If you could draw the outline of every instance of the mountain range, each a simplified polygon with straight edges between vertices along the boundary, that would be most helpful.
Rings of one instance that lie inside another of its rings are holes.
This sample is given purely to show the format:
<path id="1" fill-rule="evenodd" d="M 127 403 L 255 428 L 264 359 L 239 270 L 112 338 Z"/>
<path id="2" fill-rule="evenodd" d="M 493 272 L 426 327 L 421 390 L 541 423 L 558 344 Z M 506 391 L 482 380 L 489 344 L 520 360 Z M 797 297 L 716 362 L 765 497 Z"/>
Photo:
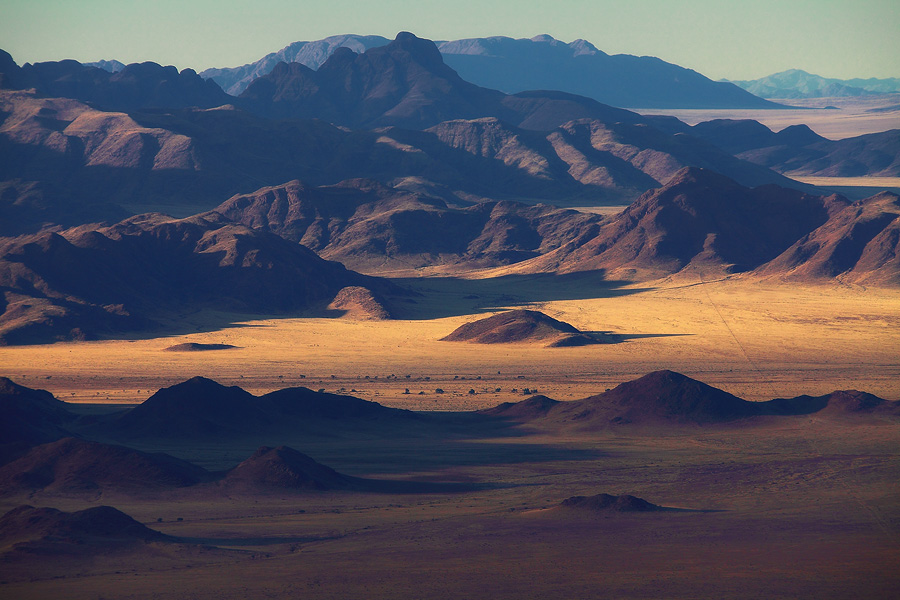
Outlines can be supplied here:
<path id="1" fill-rule="evenodd" d="M 684 271 L 709 276 L 751 271 L 760 276 L 785 278 L 801 281 L 822 281 L 840 277 L 841 281 L 894 286 L 900 283 L 900 250 L 898 196 L 887 192 L 852 203 L 839 195 L 815 196 L 771 185 L 748 189 L 716 173 L 687 167 L 662 188 L 645 193 L 625 210 L 600 226 L 597 235 L 567 243 L 552 251 L 510 267 L 515 272 L 572 272 L 602 269 L 610 276 L 633 280 L 651 279 Z"/>
<path id="2" fill-rule="evenodd" d="M 566 44 L 545 34 L 529 39 L 516 39 L 499 36 L 435 42 L 446 63 L 468 82 L 512 94 L 532 90 L 557 90 L 587 97 L 606 104 L 623 107 L 656 108 L 768 108 L 777 106 L 743 91 L 733 85 L 713 81 L 694 71 L 651 57 L 606 54 L 583 39 Z M 272 72 L 280 62 L 301 64 L 313 70 L 319 69 L 333 53 L 344 47 L 358 53 L 390 44 L 390 40 L 379 36 L 341 35 L 310 42 L 296 42 L 255 62 L 240 67 L 207 69 L 200 76 L 216 81 L 227 93 L 238 96 L 255 80 Z"/>
<path id="3" fill-rule="evenodd" d="M 838 418 L 869 413 L 900 415 L 900 402 L 892 402 L 854 390 L 838 391 L 819 397 L 806 396 L 757 402 L 750 402 L 669 369 L 649 373 L 637 379 L 623 383 L 605 392 L 577 401 L 557 402 L 539 396 L 516 403 L 507 403 L 482 413 L 498 418 L 505 418 L 543 428 L 558 427 L 586 430 L 596 430 L 632 426 L 703 426 L 752 420 L 762 417 L 778 417 L 814 414 Z"/>
<path id="4" fill-rule="evenodd" d="M 511 95 L 470 83 L 445 63 L 435 43 L 402 31 L 392 43 L 358 54 L 345 47 L 339 48 L 315 71 L 299 63 L 280 63 L 268 74 L 253 81 L 239 97 L 242 105 L 252 112 L 272 118 L 314 118 L 349 127 L 369 129 L 387 126 L 398 126 L 410 129 L 423 129 L 447 120 L 495 117 L 522 128 L 546 131 L 574 118 L 592 118 L 615 122 L 636 122 L 642 119 L 634 113 L 602 104 L 585 97 L 557 92 L 533 92 Z"/>
<path id="5" fill-rule="evenodd" d="M 234 96 L 239 96 L 253 80 L 268 74 L 280 63 L 300 63 L 314 70 L 318 69 L 337 48 L 345 47 L 357 53 L 362 53 L 369 49 L 386 45 L 391 41 L 381 36 L 373 35 L 356 35 L 348 34 L 328 37 L 318 41 L 301 41 L 295 42 L 276 52 L 270 53 L 258 61 L 238 67 L 206 69 L 200 73 L 201 77 L 215 81 L 227 93 Z"/>
<path id="6" fill-rule="evenodd" d="M 514 39 L 500 36 L 440 42 L 438 46 L 447 63 L 467 80 L 480 85 L 488 85 L 512 94 L 526 90 L 551 89 L 582 95 L 613 106 L 638 108 L 778 108 L 777 104 L 763 100 L 734 86 L 712 81 L 699 73 L 650 56 L 608 55 L 582 38 L 566 44 L 545 34 L 528 39 Z"/>
<path id="7" fill-rule="evenodd" d="M 677 130 L 686 126 L 673 118 L 651 118 L 557 91 L 511 95 L 469 84 L 443 63 L 433 43 L 406 34 L 389 44 L 358 55 L 346 49 L 330 57 L 318 72 L 294 63 L 258 80 L 236 102 L 247 110 L 228 105 L 210 108 L 101 110 L 75 98 L 52 97 L 61 92 L 92 98 L 97 105 L 112 106 L 130 95 L 115 90 L 141 88 L 93 67 L 64 64 L 84 76 L 104 73 L 102 99 L 93 91 L 70 91 L 50 77 L 35 90 L 0 90 L 0 149 L 6 159 L 0 165 L 0 235 L 28 233 L 53 224 L 67 226 L 92 221 L 111 221 L 159 207 L 183 216 L 213 207 L 231 195 L 299 179 L 311 185 L 334 184 L 346 179 L 371 178 L 393 185 L 419 185 L 420 180 L 444 197 L 507 199 L 587 205 L 627 201 L 663 183 L 683 165 L 715 169 L 749 186 L 765 183 L 801 186 Z M 197 75 L 178 76 L 179 103 L 194 96 Z M 24 72 L 9 59 L 7 69 L 14 83 Z M 150 84 L 161 67 L 133 71 L 148 74 Z M 201 93 L 196 99 L 199 106 L 215 103 Z M 348 126 L 381 128 L 373 131 L 347 130 Z M 55 73 L 46 65 L 37 71 Z M 337 120 L 338 126 L 321 121 Z"/>
<path id="8" fill-rule="evenodd" d="M 348 180 L 332 186 L 308 186 L 296 180 L 283 185 L 264 188 L 250 194 L 237 195 L 216 208 L 215 212 L 245 226 L 272 232 L 288 240 L 299 242 L 328 260 L 337 260 L 351 268 L 396 266 L 419 267 L 441 263 L 493 266 L 524 260 L 548 252 L 595 229 L 601 220 L 598 216 L 541 204 L 532 206 L 510 201 L 488 202 L 461 206 L 433 196 L 397 187 L 391 188 L 371 180 Z"/>
<path id="9" fill-rule="evenodd" d="M 716 274 L 752 271 L 765 275 L 896 284 L 896 197 L 888 194 L 851 204 L 844 197 L 824 196 L 777 173 L 897 175 L 900 137 L 897 130 L 833 142 L 800 125 L 776 133 L 754 121 L 712 121 L 691 126 L 670 117 L 647 117 L 565 92 L 544 91 L 510 94 L 469 83 L 448 65 L 434 43 L 403 32 L 393 41 L 359 53 L 339 46 L 315 71 L 298 63 L 281 63 L 235 98 L 193 72 L 148 63 L 129 65 L 115 73 L 69 61 L 18 66 L 7 53 L 0 54 L 0 233 L 0 245 L 0 338 L 9 343 L 78 339 L 178 323 L 187 307 L 271 314 L 373 306 L 370 316 L 392 314 L 389 296 L 405 293 L 386 282 L 354 273 L 315 254 L 366 270 L 464 263 L 471 267 L 510 265 L 517 272 L 564 272 L 596 270 L 635 281 L 691 269 Z M 623 213 L 607 220 L 539 203 L 575 206 L 633 202 Z M 564 45 L 542 38 L 531 43 L 579 56 L 600 56 L 587 44 Z M 175 211 L 181 219 L 155 213 L 129 217 L 159 207 Z"/>
<path id="10" fill-rule="evenodd" d="M 59 97 L 77 99 L 102 110 L 127 111 L 138 109 L 202 107 L 207 108 L 227 104 L 231 99 L 217 84 L 202 78 L 192 69 L 185 69 L 180 72 L 173 66 L 164 66 L 151 62 L 128 64 L 115 73 L 97 67 L 83 65 L 75 60 L 66 60 L 55 62 L 27 63 L 20 68 L 7 52 L 0 50 L 0 87 L 7 89 L 34 89 L 46 97 Z"/>
<path id="11" fill-rule="evenodd" d="M 816 98 L 825 97 L 850 97 L 900 92 L 900 78 L 839 79 L 822 77 L 799 69 L 791 69 L 754 80 L 730 80 L 733 84 L 761 98 L 782 99 Z"/>
<path id="12" fill-rule="evenodd" d="M 686 127 L 673 123 L 672 132 L 679 131 L 707 141 L 743 160 L 792 176 L 845 177 L 900 177 L 900 129 L 896 129 L 837 140 L 830 140 L 817 134 L 805 125 L 792 125 L 776 133 L 755 120 L 739 120 L 718 119 L 700 123 L 691 127 Z"/>

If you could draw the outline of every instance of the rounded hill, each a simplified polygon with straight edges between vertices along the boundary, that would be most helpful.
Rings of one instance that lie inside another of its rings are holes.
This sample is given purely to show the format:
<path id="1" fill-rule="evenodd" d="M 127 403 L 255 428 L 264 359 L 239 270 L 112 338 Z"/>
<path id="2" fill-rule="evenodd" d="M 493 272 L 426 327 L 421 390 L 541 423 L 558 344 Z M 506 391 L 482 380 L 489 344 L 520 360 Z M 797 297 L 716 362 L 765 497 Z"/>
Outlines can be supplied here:
<path id="1" fill-rule="evenodd" d="M 484 344 L 542 342 L 555 347 L 584 345 L 602 343 L 606 341 L 581 332 L 570 324 L 554 319 L 538 311 L 519 309 L 501 313 L 462 325 L 441 341 L 461 341 Z"/>

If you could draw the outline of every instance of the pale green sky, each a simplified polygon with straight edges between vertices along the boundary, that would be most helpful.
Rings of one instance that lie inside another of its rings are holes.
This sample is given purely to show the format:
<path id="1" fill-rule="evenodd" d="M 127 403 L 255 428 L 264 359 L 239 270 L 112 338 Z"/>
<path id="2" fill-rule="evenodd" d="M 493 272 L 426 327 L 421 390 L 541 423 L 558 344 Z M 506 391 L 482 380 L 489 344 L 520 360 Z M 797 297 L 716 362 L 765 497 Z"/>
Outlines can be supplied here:
<path id="1" fill-rule="evenodd" d="M 751 79 L 795 67 L 828 77 L 900 77 L 900 0 L 756 0 L 751 2 L 723 0 L 518 0 L 338 0 L 313 2 L 304 0 L 155 0 L 0 0 L 0 48 L 10 52 L 18 63 L 73 58 L 82 61 L 117 59 L 126 63 L 146 60 L 199 70 L 215 66 L 235 66 L 252 62 L 297 40 L 312 40 L 343 33 L 376 34 L 390 38 L 405 30 L 433 40 L 498 35 L 527 38 L 545 32 L 564 41 L 585 38 L 605 52 L 650 55 L 696 70 L 712 78 Z"/>

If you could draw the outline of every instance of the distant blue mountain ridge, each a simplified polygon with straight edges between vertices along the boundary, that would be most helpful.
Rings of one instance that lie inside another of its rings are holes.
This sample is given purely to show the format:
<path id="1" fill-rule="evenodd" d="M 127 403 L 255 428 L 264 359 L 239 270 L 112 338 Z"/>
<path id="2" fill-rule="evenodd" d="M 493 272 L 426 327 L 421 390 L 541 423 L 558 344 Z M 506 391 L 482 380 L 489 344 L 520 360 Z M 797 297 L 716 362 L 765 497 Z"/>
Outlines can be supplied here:
<path id="1" fill-rule="evenodd" d="M 465 81 L 511 94 L 531 90 L 556 90 L 585 96 L 608 105 L 631 108 L 776 108 L 777 104 L 761 99 L 729 83 L 713 81 L 697 72 L 651 57 L 606 54 L 585 40 L 564 43 L 545 34 L 529 39 L 516 39 L 500 36 L 436 42 L 446 64 L 458 72 Z M 202 77 L 214 80 L 230 95 L 239 95 L 256 79 L 271 72 L 279 62 L 296 62 L 317 70 L 337 48 L 346 47 L 358 53 L 371 48 L 387 45 L 390 41 L 380 36 L 365 36 L 348 34 L 307 42 L 296 42 L 255 62 L 238 67 L 209 69 L 199 73 Z"/>
<path id="2" fill-rule="evenodd" d="M 759 97 L 773 99 L 793 99 L 831 97 L 851 97 L 900 92 L 900 78 L 868 79 L 857 78 L 844 80 L 824 77 L 796 69 L 792 69 L 753 80 L 731 80 L 730 82 Z"/>

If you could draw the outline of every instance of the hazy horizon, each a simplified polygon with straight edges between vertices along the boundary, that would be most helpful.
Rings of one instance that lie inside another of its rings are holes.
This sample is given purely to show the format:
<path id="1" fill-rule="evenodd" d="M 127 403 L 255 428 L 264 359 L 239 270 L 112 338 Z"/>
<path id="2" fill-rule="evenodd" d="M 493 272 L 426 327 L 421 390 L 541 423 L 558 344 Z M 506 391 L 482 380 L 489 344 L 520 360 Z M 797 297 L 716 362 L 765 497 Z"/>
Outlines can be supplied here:
<path id="1" fill-rule="evenodd" d="M 198 0 L 189 3 L 161 0 L 151 5 L 133 5 L 101 0 L 80 2 L 1 0 L 0 9 L 0 47 L 10 53 L 18 64 L 70 58 L 83 62 L 116 59 L 124 63 L 150 61 L 200 71 L 212 67 L 233 67 L 253 62 L 296 41 L 310 41 L 341 34 L 380 35 L 392 40 L 400 30 L 430 39 L 441 40 L 495 36 L 530 38 L 543 33 L 568 43 L 581 37 L 608 54 L 648 55 L 695 70 L 713 79 L 755 79 L 790 69 L 798 69 L 837 79 L 900 77 L 900 4 L 889 0 L 867 0 L 853 4 L 835 0 L 780 2 L 765 0 L 750 4 L 695 0 L 677 5 L 661 0 L 642 0 L 630 3 L 578 0 L 550 5 L 501 0 L 485 7 L 473 0 L 445 3 L 429 1 L 385 0 L 377 5 L 350 0 L 324 14 L 319 3 L 264 0 L 253 2 Z"/>

